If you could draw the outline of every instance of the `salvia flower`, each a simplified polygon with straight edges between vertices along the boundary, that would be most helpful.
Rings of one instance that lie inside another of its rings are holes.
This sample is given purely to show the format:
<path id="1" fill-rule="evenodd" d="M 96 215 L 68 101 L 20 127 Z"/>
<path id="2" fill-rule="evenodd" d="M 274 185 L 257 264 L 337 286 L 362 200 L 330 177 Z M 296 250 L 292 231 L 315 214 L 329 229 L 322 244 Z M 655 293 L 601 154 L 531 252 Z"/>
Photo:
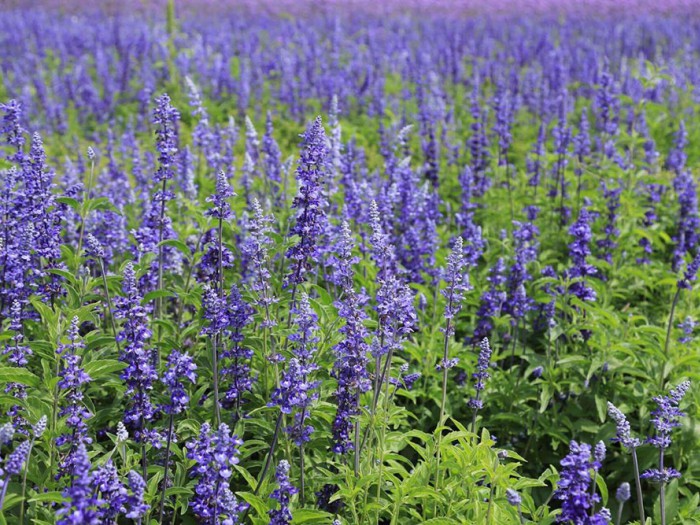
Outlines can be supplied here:
<path id="1" fill-rule="evenodd" d="M 271 509 L 268 513 L 270 517 L 269 525 L 287 525 L 291 523 L 292 515 L 290 508 L 290 503 L 291 497 L 297 493 L 298 489 L 292 485 L 289 479 L 290 464 L 285 460 L 281 460 L 277 467 L 275 477 L 278 487 L 271 493 L 270 497 L 279 503 L 279 508 L 275 509 Z"/>
<path id="2" fill-rule="evenodd" d="M 700 253 L 694 257 L 694 258 L 687 266 L 683 274 L 682 279 L 678 280 L 677 285 L 679 289 L 692 289 L 692 283 L 696 280 L 698 271 L 700 268 Z"/>
<path id="3" fill-rule="evenodd" d="M 61 368 L 59 372 L 59 381 L 57 385 L 60 391 L 64 392 L 63 403 L 58 413 L 59 417 L 65 417 L 68 431 L 56 438 L 56 445 L 61 448 L 67 445 L 68 451 L 59 463 L 59 476 L 66 476 L 70 474 L 74 452 L 80 443 L 90 444 L 92 440 L 88 435 L 87 420 L 93 416 L 85 406 L 83 388 L 91 379 L 81 366 L 81 357 L 78 353 L 85 347 L 79 336 L 79 320 L 77 316 L 72 319 L 68 332 L 69 344 L 60 344 L 56 352 L 61 360 Z"/>
<path id="4" fill-rule="evenodd" d="M 319 368 L 313 361 L 318 340 L 317 333 L 317 316 L 311 307 L 307 294 L 303 293 L 295 310 L 294 323 L 296 331 L 288 337 L 294 346 L 292 351 L 293 355 L 289 360 L 288 365 L 281 378 L 279 387 L 274 390 L 272 394 L 271 406 L 278 405 L 283 414 L 294 414 L 294 422 L 285 429 L 294 442 L 300 446 L 309 441 L 314 428 L 306 423 L 312 403 L 318 396 L 317 388 L 321 382 L 311 379 L 311 375 Z"/>
<path id="5" fill-rule="evenodd" d="M 228 181 L 228 177 L 224 171 L 220 170 L 217 174 L 216 185 L 216 192 L 205 200 L 213 205 L 204 214 L 220 220 L 227 221 L 231 219 L 232 213 L 229 199 L 236 196 Z"/>
<path id="6" fill-rule="evenodd" d="M 627 501 L 631 498 L 631 490 L 629 482 L 622 482 L 616 491 L 616 499 L 621 505 Z"/>
<path id="7" fill-rule="evenodd" d="M 178 414 L 186 410 L 190 399 L 184 385 L 185 380 L 195 384 L 196 380 L 196 372 L 197 367 L 192 358 L 186 353 L 181 353 L 174 349 L 167 358 L 166 370 L 162 377 L 162 381 L 168 389 L 170 397 L 170 402 L 164 406 L 164 412 L 170 414 Z"/>
<path id="8" fill-rule="evenodd" d="M 480 394 L 485 388 L 485 382 L 489 377 L 488 370 L 490 366 L 490 362 L 492 351 L 488 338 L 483 338 L 479 345 L 480 349 L 476 369 L 472 376 L 475 381 L 475 397 L 471 398 L 468 405 L 476 411 L 483 407 L 483 402 L 480 398 Z"/>
<path id="9" fill-rule="evenodd" d="M 696 328 L 698 324 L 691 316 L 687 316 L 683 321 L 678 324 L 678 328 L 682 329 L 683 335 L 677 340 L 681 343 L 685 344 L 689 343 L 693 341 L 693 335 Z"/>
<path id="10" fill-rule="evenodd" d="M 190 503 L 195 515 L 204 522 L 214 525 L 228 525 L 238 523 L 238 514 L 247 508 L 247 504 L 239 503 L 228 488 L 233 474 L 233 466 L 239 462 L 238 455 L 242 441 L 236 435 L 232 435 L 228 426 L 224 422 L 220 425 L 218 430 L 213 431 L 208 423 L 204 423 L 201 428 L 199 436 L 186 444 L 186 453 L 188 458 L 195 461 L 191 475 L 197 479 L 193 497 Z"/>
<path id="11" fill-rule="evenodd" d="M 221 370 L 221 374 L 229 383 L 222 402 L 223 406 L 227 408 L 235 405 L 237 416 L 241 406 L 245 401 L 246 394 L 252 390 L 253 384 L 250 362 L 253 356 L 253 350 L 243 344 L 244 338 L 243 331 L 246 326 L 252 322 L 253 309 L 243 299 L 237 286 L 233 284 L 227 297 L 224 310 L 225 318 L 224 332 L 229 342 L 224 344 L 224 351 L 220 354 L 224 364 Z"/>
<path id="12" fill-rule="evenodd" d="M 610 516 L 606 508 L 591 516 L 591 509 L 601 498 L 591 490 L 593 479 L 590 471 L 597 471 L 601 464 L 591 457 L 591 446 L 587 444 L 580 444 L 575 441 L 570 441 L 570 453 L 561 462 L 562 468 L 554 497 L 562 502 L 562 512 L 557 518 L 557 523 L 572 523 L 576 525 L 600 525 L 607 524 Z"/>
<path id="13" fill-rule="evenodd" d="M 454 327 L 453 320 L 462 308 L 462 302 L 464 298 L 464 294 L 470 289 L 469 278 L 466 272 L 466 260 L 464 256 L 463 245 L 463 241 L 461 237 L 457 237 L 455 241 L 451 252 L 448 257 L 446 266 L 443 277 L 447 284 L 447 288 L 441 291 L 442 295 L 447 299 L 447 303 L 445 307 L 444 316 L 448 322 L 445 331 L 446 338 L 454 334 Z"/>
<path id="14" fill-rule="evenodd" d="M 363 308 L 367 299 L 363 294 L 358 294 L 353 287 L 353 274 L 352 265 L 356 259 L 352 254 L 354 245 L 348 225 L 345 221 L 342 226 L 342 235 L 341 240 L 336 247 L 337 253 L 334 257 L 334 274 L 336 282 L 341 286 L 342 294 L 336 303 L 338 314 L 346 323 L 338 330 L 344 335 L 343 340 L 334 347 L 336 358 L 332 374 L 336 378 L 338 383 L 335 395 L 337 406 L 336 414 L 333 423 L 333 452 L 342 453 L 355 448 L 350 436 L 353 426 L 353 418 L 359 415 L 359 396 L 370 389 L 369 373 L 367 369 L 369 346 L 367 342 L 368 331 L 363 322 L 368 317 Z"/>
<path id="15" fill-rule="evenodd" d="M 641 445 L 641 441 L 639 439 L 632 437 L 630 425 L 626 417 L 615 405 L 608 401 L 608 413 L 615 422 L 617 427 L 616 437 L 612 441 L 618 442 L 627 449 L 633 450 Z"/>
<path id="16" fill-rule="evenodd" d="M 591 215 L 587 208 L 582 208 L 579 214 L 578 220 L 570 227 L 569 232 L 574 238 L 573 242 L 569 244 L 569 251 L 572 262 L 572 266 L 567 270 L 567 277 L 571 279 L 578 279 L 569 285 L 569 293 L 584 301 L 594 301 L 596 298 L 596 292 L 586 283 L 586 277 L 595 276 L 597 272 L 596 268 L 587 262 L 587 258 L 591 255 L 590 244 L 592 237 L 592 232 L 590 224 L 591 220 Z"/>
<path id="17" fill-rule="evenodd" d="M 149 347 L 149 342 L 152 334 L 148 326 L 148 312 L 141 304 L 142 296 L 139 291 L 133 266 L 130 262 L 125 266 L 122 285 L 123 295 L 115 298 L 115 318 L 126 320 L 117 338 L 123 345 L 121 349 L 120 360 L 127 364 L 121 375 L 127 387 L 126 394 L 130 402 L 124 414 L 124 423 L 134 431 L 134 437 L 138 440 L 146 439 L 145 430 L 145 424 L 153 419 L 157 411 L 150 397 L 150 393 L 158 376 L 155 366 L 155 350 Z"/>
<path id="18" fill-rule="evenodd" d="M 276 321 L 271 314 L 271 308 L 278 300 L 274 295 L 270 281 L 271 275 L 269 268 L 269 257 L 268 248 L 272 243 L 270 236 L 272 229 L 270 225 L 274 220 L 271 215 L 265 215 L 258 200 L 253 198 L 251 204 L 253 215 L 247 223 L 247 234 L 241 244 L 241 251 L 246 269 L 244 273 L 250 283 L 250 287 L 256 294 L 255 303 L 263 313 L 264 319 L 261 323 L 261 328 L 270 328 L 276 325 Z"/>
<path id="19" fill-rule="evenodd" d="M 510 488 L 506 489 L 506 498 L 509 504 L 516 507 L 521 505 L 522 501 L 520 494 L 516 491 Z"/>
<path id="20" fill-rule="evenodd" d="M 657 432 L 656 436 L 648 439 L 649 443 L 659 448 L 668 448 L 671 443 L 670 435 L 673 428 L 680 426 L 678 419 L 686 415 L 677 408 L 690 387 L 690 381 L 684 381 L 675 388 L 671 389 L 668 396 L 658 396 L 653 398 L 657 405 L 657 409 L 653 411 L 651 420 L 655 427 Z"/>
<path id="21" fill-rule="evenodd" d="M 286 284 L 295 286 L 304 281 L 304 276 L 310 267 L 311 261 L 315 260 L 317 251 L 317 240 L 324 231 L 326 219 L 325 210 L 326 206 L 323 191 L 323 186 L 327 173 L 328 143 L 320 117 L 318 116 L 303 135 L 302 150 L 296 172 L 296 177 L 299 184 L 298 193 L 293 202 L 292 206 L 297 212 L 296 222 L 290 230 L 289 236 L 299 236 L 299 241 L 287 251 L 287 257 L 294 262 L 292 270 L 286 279 Z"/>

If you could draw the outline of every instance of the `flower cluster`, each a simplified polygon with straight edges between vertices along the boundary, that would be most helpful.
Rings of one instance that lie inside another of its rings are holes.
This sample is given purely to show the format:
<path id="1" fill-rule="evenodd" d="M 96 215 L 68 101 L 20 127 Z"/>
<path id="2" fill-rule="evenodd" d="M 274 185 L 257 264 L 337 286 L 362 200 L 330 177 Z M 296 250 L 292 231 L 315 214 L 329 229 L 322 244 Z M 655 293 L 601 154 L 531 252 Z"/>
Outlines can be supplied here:
<path id="1" fill-rule="evenodd" d="M 190 503 L 195 514 L 202 521 L 216 525 L 228 525 L 237 523 L 239 514 L 247 508 L 247 504 L 239 503 L 228 487 L 233 474 L 233 466 L 239 463 L 238 455 L 240 446 L 244 443 L 236 435 L 232 435 L 228 425 L 222 423 L 217 430 L 213 430 L 208 423 L 204 423 L 200 430 L 199 436 L 186 444 L 186 456 L 195 462 L 191 474 L 197 481 L 195 488 L 195 493 Z"/>

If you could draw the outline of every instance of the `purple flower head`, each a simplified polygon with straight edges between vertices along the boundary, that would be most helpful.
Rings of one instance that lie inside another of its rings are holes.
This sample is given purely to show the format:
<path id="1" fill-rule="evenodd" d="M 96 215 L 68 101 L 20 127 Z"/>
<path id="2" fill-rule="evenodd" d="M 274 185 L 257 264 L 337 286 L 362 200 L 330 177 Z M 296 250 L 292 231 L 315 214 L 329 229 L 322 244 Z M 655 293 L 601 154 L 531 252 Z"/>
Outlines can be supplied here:
<path id="1" fill-rule="evenodd" d="M 567 272 L 568 279 L 579 279 L 569 285 L 569 293 L 577 297 L 583 301 L 595 301 L 596 297 L 596 293 L 586 282 L 585 277 L 595 276 L 597 272 L 596 268 L 587 262 L 587 257 L 591 255 L 590 244 L 592 237 L 592 232 L 590 224 L 592 218 L 587 208 L 582 208 L 580 212 L 578 220 L 570 227 L 569 232 L 574 238 L 573 242 L 569 244 L 569 251 L 572 265 Z"/>
<path id="2" fill-rule="evenodd" d="M 454 335 L 454 326 L 453 321 L 455 317 L 461 309 L 465 293 L 470 289 L 469 278 L 466 272 L 467 263 L 464 256 L 463 241 L 461 237 L 457 237 L 455 241 L 451 252 L 447 260 L 447 264 L 442 276 L 447 283 L 447 288 L 441 291 L 442 295 L 447 299 L 444 316 L 447 321 L 447 327 L 445 331 L 446 338 Z"/>
<path id="3" fill-rule="evenodd" d="M 657 409 L 653 411 L 651 420 L 656 430 L 656 435 L 647 439 L 647 442 L 658 448 L 663 449 L 669 448 L 671 444 L 671 433 L 673 429 L 680 426 L 679 419 L 686 414 L 678 409 L 680 403 L 690 387 L 690 381 L 684 381 L 675 388 L 670 390 L 668 396 L 657 396 L 653 398 L 657 405 Z"/>
<path id="4" fill-rule="evenodd" d="M 326 221 L 325 208 L 325 199 L 323 193 L 323 185 L 327 175 L 328 143 L 320 117 L 316 117 L 303 136 L 302 149 L 296 173 L 296 177 L 299 185 L 298 192 L 291 206 L 297 211 L 296 222 L 290 230 L 289 236 L 299 236 L 299 242 L 287 251 L 287 257 L 294 262 L 292 272 L 286 277 L 286 284 L 298 285 L 304 281 L 304 275 L 311 266 L 311 261 L 316 260 L 318 239 L 324 230 Z"/>
<path id="5" fill-rule="evenodd" d="M 158 376 L 155 366 L 155 350 L 149 347 L 149 342 L 152 334 L 148 326 L 148 314 L 146 309 L 141 305 L 142 297 L 137 285 L 136 278 L 133 266 L 130 262 L 125 266 L 122 286 L 123 296 L 115 298 L 115 318 L 125 320 L 117 339 L 123 343 L 119 359 L 127 364 L 121 375 L 127 387 L 126 391 L 127 397 L 130 401 L 129 405 L 125 412 L 124 421 L 133 432 L 134 437 L 138 440 L 146 439 L 144 424 L 155 418 L 156 409 L 151 400 L 150 393 Z"/>
<path id="6" fill-rule="evenodd" d="M 58 416 L 66 418 L 66 424 L 68 431 L 56 438 L 56 446 L 61 447 L 68 445 L 68 452 L 59 465 L 59 476 L 69 476 L 73 459 L 73 455 L 79 443 L 89 444 L 93 441 L 88 436 L 88 430 L 86 422 L 93 414 L 85 407 L 83 390 L 85 384 L 89 383 L 91 379 L 81 366 L 81 357 L 79 353 L 85 347 L 79 336 L 79 320 L 77 316 L 72 319 L 68 332 L 69 343 L 60 345 L 56 352 L 61 358 L 61 368 L 58 374 L 60 378 L 57 386 L 64 394 Z"/>
<path id="7" fill-rule="evenodd" d="M 227 221 L 231 219 L 232 213 L 229 199 L 236 196 L 228 181 L 228 177 L 224 171 L 220 170 L 217 174 L 216 189 L 215 193 L 206 199 L 206 201 L 213 204 L 212 208 L 206 211 L 205 214 L 223 221 Z"/>
<path id="8" fill-rule="evenodd" d="M 277 467 L 275 477 L 278 487 L 271 493 L 270 497 L 279 503 L 279 508 L 268 511 L 270 518 L 269 525 L 288 525 L 292 519 L 292 514 L 289 508 L 291 497 L 299 491 L 290 483 L 289 476 L 290 464 L 285 460 L 281 460 Z"/>
<path id="9" fill-rule="evenodd" d="M 164 411 L 169 414 L 178 414 L 186 410 L 190 399 L 184 385 L 184 381 L 187 380 L 192 383 L 196 383 L 196 371 L 197 367 L 192 358 L 186 353 L 181 353 L 174 349 L 168 357 L 166 370 L 162 377 L 162 381 L 168 389 L 170 397 L 170 402 L 164 406 Z"/>
<path id="10" fill-rule="evenodd" d="M 490 362 L 492 351 L 488 338 L 483 338 L 479 344 L 480 351 L 479 354 L 476 369 L 472 376 L 475 381 L 475 388 L 476 396 L 470 399 L 469 406 L 475 410 L 481 409 L 483 405 L 482 399 L 479 399 L 481 393 L 485 388 L 485 380 L 489 378 L 488 370 L 490 366 Z"/>
<path id="11" fill-rule="evenodd" d="M 0 126 L 0 135 L 3 135 L 5 142 L 14 152 L 6 157 L 10 161 L 21 165 L 24 157 L 23 151 L 25 142 L 24 135 L 25 131 L 21 126 L 21 120 L 22 108 L 20 103 L 13 99 L 5 104 L 0 104 L 0 109 L 4 114 Z"/>
<path id="12" fill-rule="evenodd" d="M 516 491 L 510 488 L 506 489 L 506 498 L 509 504 L 517 507 L 521 505 L 522 501 L 520 494 Z"/>
<path id="13" fill-rule="evenodd" d="M 278 185 L 281 183 L 281 173 L 282 169 L 281 152 L 273 134 L 274 132 L 272 120 L 270 113 L 268 111 L 266 122 L 265 133 L 262 140 L 262 145 L 263 163 L 266 179 L 271 181 Z"/>
<path id="14" fill-rule="evenodd" d="M 630 450 L 637 448 L 642 442 L 638 439 L 632 437 L 630 425 L 625 415 L 614 405 L 610 402 L 608 402 L 608 413 L 615 422 L 617 427 L 616 437 L 612 441 L 621 443 L 620 444 L 624 447 Z"/>
<path id="15" fill-rule="evenodd" d="M 178 111 L 171 104 L 170 97 L 166 94 L 164 94 L 156 100 L 156 105 L 153 115 L 153 121 L 156 126 L 156 144 L 159 155 L 158 159 L 159 163 L 158 169 L 154 177 L 154 182 L 158 184 L 173 178 L 175 166 L 177 165 L 176 155 L 178 150 L 177 143 L 178 139 L 177 134 L 177 126 L 180 116 Z"/>
<path id="16" fill-rule="evenodd" d="M 625 503 L 627 501 L 631 498 L 631 490 L 629 482 L 622 482 L 618 488 L 615 495 L 617 501 L 621 504 Z"/>
<path id="17" fill-rule="evenodd" d="M 126 510 L 125 518 L 136 519 L 140 519 L 151 507 L 144 502 L 145 492 L 147 487 L 145 482 L 141 475 L 132 470 L 128 473 L 127 478 L 129 487 L 132 493 L 127 499 L 125 504 Z"/>
<path id="18" fill-rule="evenodd" d="M 602 525 L 608 523 L 609 515 L 606 509 L 602 509 L 596 514 L 590 515 L 590 510 L 594 504 L 600 501 L 600 497 L 591 490 L 592 478 L 591 471 L 599 468 L 596 461 L 591 459 L 591 446 L 587 444 L 580 444 L 571 440 L 570 447 L 570 452 L 561 462 L 562 469 L 560 473 L 560 477 L 554 497 L 562 502 L 562 512 L 557 518 L 557 523 L 573 523 L 579 525 Z"/>
<path id="19" fill-rule="evenodd" d="M 243 344 L 244 338 L 243 329 L 252 322 L 253 309 L 244 301 L 237 286 L 233 284 L 227 298 L 224 313 L 226 321 L 224 328 L 224 332 L 229 341 L 221 355 L 224 364 L 221 370 L 222 379 L 230 381 L 222 402 L 225 408 L 235 406 L 237 414 L 241 406 L 245 401 L 246 394 L 252 390 L 253 384 L 250 362 L 253 356 L 253 350 Z"/>
<path id="20" fill-rule="evenodd" d="M 257 199 L 253 198 L 251 203 L 253 214 L 247 225 L 247 234 L 241 245 L 241 251 L 244 263 L 248 269 L 245 274 L 250 283 L 250 287 L 256 294 L 255 303 L 264 314 L 264 319 L 261 324 L 261 328 L 270 328 L 276 325 L 276 321 L 271 314 L 270 309 L 278 300 L 274 295 L 270 281 L 271 275 L 269 268 L 269 259 L 268 248 L 273 242 L 269 236 L 272 231 L 270 225 L 274 220 L 272 216 L 265 215 Z"/>
<path id="21" fill-rule="evenodd" d="M 356 260 L 352 255 L 354 244 L 347 223 L 343 223 L 342 237 L 336 246 L 335 271 L 338 282 L 342 290 L 342 295 L 336 303 L 338 314 L 346 323 L 338 330 L 344 335 L 343 340 L 333 348 L 336 358 L 332 374 L 338 381 L 335 397 L 337 404 L 336 414 L 333 423 L 333 452 L 344 453 L 352 449 L 354 445 L 351 438 L 353 426 L 353 418 L 360 414 L 358 402 L 360 394 L 369 390 L 371 385 L 367 368 L 369 357 L 368 331 L 363 322 L 368 317 L 363 308 L 367 300 L 365 296 L 356 292 L 353 286 L 353 278 L 352 263 Z"/>
<path id="22" fill-rule="evenodd" d="M 477 324 L 472 341 L 476 343 L 489 335 L 493 329 L 493 318 L 501 315 L 501 309 L 507 297 L 507 293 L 502 289 L 506 282 L 505 274 L 505 264 L 503 258 L 499 258 L 495 264 L 490 268 L 488 277 L 489 287 L 481 296 L 479 308 L 477 312 Z"/>
<path id="23" fill-rule="evenodd" d="M 685 270 L 682 278 L 677 283 L 677 287 L 680 289 L 692 289 L 692 283 L 696 280 L 698 271 L 700 268 L 700 254 L 699 252 L 687 266 Z"/>
<path id="24" fill-rule="evenodd" d="M 30 440 L 25 440 L 18 445 L 5 459 L 3 465 L 3 469 L 5 473 L 6 479 L 8 479 L 13 476 L 18 475 L 23 471 L 24 464 L 28 459 L 30 448 Z"/>
<path id="25" fill-rule="evenodd" d="M 208 423 L 204 423 L 201 428 L 199 436 L 186 444 L 186 454 L 189 459 L 194 460 L 195 464 L 192 468 L 191 476 L 197 478 L 195 489 L 195 494 L 190 503 L 194 513 L 201 521 L 215 525 L 229 525 L 237 523 L 239 513 L 247 508 L 246 504 L 238 503 L 229 488 L 233 472 L 233 466 L 238 464 L 239 448 L 243 443 L 236 435 L 232 435 L 228 426 L 223 422 L 217 431 L 213 431 Z"/>
<path id="26" fill-rule="evenodd" d="M 306 293 L 302 293 L 298 306 L 295 310 L 294 323 L 296 331 L 288 337 L 290 341 L 294 346 L 292 351 L 293 357 L 289 359 L 287 368 L 282 374 L 279 387 L 272 392 L 271 406 L 277 405 L 284 414 L 294 414 L 294 423 L 287 427 L 286 431 L 297 445 L 301 445 L 309 440 L 314 429 L 306 423 L 312 403 L 318 396 L 317 388 L 321 382 L 311 379 L 312 374 L 319 368 L 313 361 L 318 340 L 317 334 L 317 316 L 311 307 Z"/>
<path id="27" fill-rule="evenodd" d="M 678 339 L 679 342 L 685 344 L 692 342 L 694 338 L 693 335 L 696 328 L 698 324 L 692 317 L 688 316 L 682 321 L 678 324 L 678 328 L 680 328 L 683 332 L 683 336 Z"/>

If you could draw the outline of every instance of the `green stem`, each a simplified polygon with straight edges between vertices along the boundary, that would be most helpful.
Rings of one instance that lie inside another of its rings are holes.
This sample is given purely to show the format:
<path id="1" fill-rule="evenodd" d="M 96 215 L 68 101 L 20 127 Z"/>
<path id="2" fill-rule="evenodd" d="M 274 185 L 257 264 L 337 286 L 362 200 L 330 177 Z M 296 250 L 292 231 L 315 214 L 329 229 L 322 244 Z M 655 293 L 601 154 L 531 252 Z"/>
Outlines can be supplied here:
<path id="1" fill-rule="evenodd" d="M 643 525 L 646 523 L 645 516 L 641 483 L 639 469 L 638 460 L 635 448 L 632 448 L 632 453 L 634 472 L 637 497 L 638 508 L 639 512 L 640 522 Z"/>

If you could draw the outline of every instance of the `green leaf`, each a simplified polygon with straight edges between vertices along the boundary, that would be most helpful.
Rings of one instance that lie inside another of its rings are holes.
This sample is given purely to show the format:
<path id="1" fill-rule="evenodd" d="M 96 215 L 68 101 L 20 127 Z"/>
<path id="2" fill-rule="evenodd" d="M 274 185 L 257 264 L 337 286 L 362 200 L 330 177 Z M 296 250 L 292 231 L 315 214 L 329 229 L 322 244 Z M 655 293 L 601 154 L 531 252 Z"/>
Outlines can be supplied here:
<path id="1" fill-rule="evenodd" d="M 86 373 L 94 380 L 106 376 L 113 374 L 115 372 L 123 370 L 126 366 L 126 364 L 117 360 L 105 359 L 103 360 L 97 360 L 86 363 L 84 368 Z"/>
<path id="2" fill-rule="evenodd" d="M 0 367 L 0 383 L 17 383 L 34 388 L 38 387 L 41 381 L 39 377 L 38 377 L 28 370 L 24 368 L 6 367 Z"/>

